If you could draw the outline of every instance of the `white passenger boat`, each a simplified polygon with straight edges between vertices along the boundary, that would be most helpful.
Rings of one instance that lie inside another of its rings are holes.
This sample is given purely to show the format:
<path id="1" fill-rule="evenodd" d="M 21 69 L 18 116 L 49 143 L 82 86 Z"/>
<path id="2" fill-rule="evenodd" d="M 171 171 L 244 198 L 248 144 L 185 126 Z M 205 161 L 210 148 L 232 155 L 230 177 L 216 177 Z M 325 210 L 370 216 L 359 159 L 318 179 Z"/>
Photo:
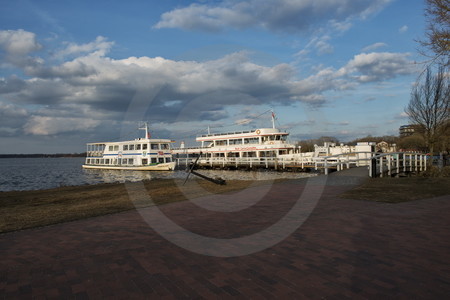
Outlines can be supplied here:
<path id="1" fill-rule="evenodd" d="M 183 158 L 201 155 L 200 163 L 209 163 L 213 161 L 229 162 L 240 160 L 271 160 L 288 155 L 291 155 L 300 152 L 300 147 L 287 142 L 288 132 L 284 132 L 275 127 L 275 122 L 274 115 L 272 112 L 272 128 L 262 128 L 245 131 L 218 133 L 209 133 L 196 137 L 196 141 L 201 143 L 201 147 L 187 148 L 182 144 L 180 148 L 173 149 L 172 152 L 176 158 Z"/>
<path id="2" fill-rule="evenodd" d="M 154 171 L 170 171 L 175 169 L 175 163 L 172 159 L 171 149 L 170 144 L 174 142 L 169 139 L 151 139 L 148 130 L 148 124 L 146 123 L 140 129 L 145 130 L 145 137 L 127 141 L 113 142 L 87 143 L 87 153 L 85 163 L 82 167 L 86 169 L 102 169 L 125 170 Z"/>

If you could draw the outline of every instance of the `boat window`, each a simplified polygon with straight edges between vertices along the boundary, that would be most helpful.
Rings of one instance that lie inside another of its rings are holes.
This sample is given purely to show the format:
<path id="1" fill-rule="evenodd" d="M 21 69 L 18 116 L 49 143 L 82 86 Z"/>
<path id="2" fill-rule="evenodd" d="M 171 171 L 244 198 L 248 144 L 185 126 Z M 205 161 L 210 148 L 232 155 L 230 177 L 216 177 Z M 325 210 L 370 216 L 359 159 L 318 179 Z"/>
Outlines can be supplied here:
<path id="1" fill-rule="evenodd" d="M 150 144 L 151 145 L 151 149 L 154 150 L 158 150 L 159 149 L 159 145 L 157 144 L 152 144 L 154 143 Z"/>
<path id="2" fill-rule="evenodd" d="M 244 140 L 244 144 L 258 144 L 259 142 L 259 138 L 245 138 Z"/>
<path id="3" fill-rule="evenodd" d="M 151 163 L 156 163 L 157 161 L 157 159 L 155 158 L 151 158 Z"/>
<path id="4" fill-rule="evenodd" d="M 148 144 L 143 144 L 142 146 L 142 150 L 147 150 Z"/>
<path id="5" fill-rule="evenodd" d="M 129 145 L 129 150 L 134 150 L 134 145 Z"/>
<path id="6" fill-rule="evenodd" d="M 164 163 L 164 158 L 160 157 L 158 159 L 159 164 L 160 163 Z"/>
<path id="7" fill-rule="evenodd" d="M 136 150 L 141 150 L 141 144 L 137 144 L 136 146 Z"/>
<path id="8" fill-rule="evenodd" d="M 167 144 L 161 144 L 161 149 L 162 149 L 164 150 L 169 149 L 169 145 Z"/>
<path id="9" fill-rule="evenodd" d="M 168 157 L 167 159 L 166 157 L 166 162 L 171 162 L 172 161 L 170 157 Z"/>
<path id="10" fill-rule="evenodd" d="M 134 160 L 135 159 L 131 158 L 129 159 L 128 160 L 128 164 L 133 165 L 134 164 Z"/>
<path id="11" fill-rule="evenodd" d="M 147 165 L 148 163 L 148 159 L 142 159 L 142 165 Z"/>
<path id="12" fill-rule="evenodd" d="M 108 149 L 109 151 L 113 151 L 114 148 L 111 144 Z"/>
<path id="13" fill-rule="evenodd" d="M 109 159 L 105 159 L 105 164 L 109 164 L 110 162 L 110 160 Z"/>
<path id="14" fill-rule="evenodd" d="M 114 151 L 118 151 L 119 149 L 119 145 L 114 145 Z"/>
<path id="15" fill-rule="evenodd" d="M 235 145 L 242 144 L 242 139 L 230 139 L 229 142 L 230 145 Z"/>
<path id="16" fill-rule="evenodd" d="M 216 141 L 215 142 L 216 146 L 222 146 L 227 145 L 227 141 L 225 140 L 218 140 Z"/>
<path id="17" fill-rule="evenodd" d="M 126 151 L 128 150 L 128 145 L 123 145 L 123 150 Z"/>

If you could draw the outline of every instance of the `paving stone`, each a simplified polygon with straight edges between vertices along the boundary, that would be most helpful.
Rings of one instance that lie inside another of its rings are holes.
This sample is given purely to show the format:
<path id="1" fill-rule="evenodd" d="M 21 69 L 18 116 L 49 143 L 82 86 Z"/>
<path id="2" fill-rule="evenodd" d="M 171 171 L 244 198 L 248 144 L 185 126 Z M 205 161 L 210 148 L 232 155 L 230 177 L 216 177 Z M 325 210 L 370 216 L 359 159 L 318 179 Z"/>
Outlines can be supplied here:
<path id="1" fill-rule="evenodd" d="M 224 298 L 260 299 L 287 298 L 321 298 L 334 299 L 357 298 L 424 298 L 445 299 L 450 293 L 450 195 L 398 204 L 388 204 L 340 199 L 339 194 L 360 183 L 364 174 L 354 171 L 340 175 L 329 175 L 327 186 L 307 186 L 304 180 L 277 183 L 269 187 L 252 187 L 236 194 L 204 197 L 193 202 L 187 201 L 162 206 L 157 208 L 177 224 L 199 235 L 223 239 L 239 238 L 264 230 L 277 222 L 291 210 L 307 187 L 322 195 L 314 210 L 300 227 L 280 242 L 259 252 L 235 257 L 217 257 L 198 254 L 171 243 L 145 222 L 145 217 L 153 215 L 155 207 L 0 235 L 0 298 L 13 299 L 20 298 L 115 299 L 178 298 L 201 299 Z M 220 212 L 202 208 L 197 204 L 217 202 L 217 208 L 247 200 L 259 193 L 266 188 L 263 198 L 252 206 L 236 212 Z M 243 241 L 241 245 L 246 246 L 255 244 Z"/>

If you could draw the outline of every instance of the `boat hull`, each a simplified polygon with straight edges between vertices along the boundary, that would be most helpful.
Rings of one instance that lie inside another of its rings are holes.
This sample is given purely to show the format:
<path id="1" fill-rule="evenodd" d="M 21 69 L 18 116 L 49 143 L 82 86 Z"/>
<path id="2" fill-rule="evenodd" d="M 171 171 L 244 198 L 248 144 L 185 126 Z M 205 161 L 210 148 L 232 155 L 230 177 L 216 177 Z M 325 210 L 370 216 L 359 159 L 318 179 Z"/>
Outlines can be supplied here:
<path id="1" fill-rule="evenodd" d="M 122 170 L 143 171 L 172 171 L 176 168 L 176 164 L 175 162 L 172 162 L 168 163 L 162 163 L 154 165 L 138 166 L 122 166 L 100 165 L 85 165 L 81 166 L 85 169 L 97 169 L 118 170 Z"/>

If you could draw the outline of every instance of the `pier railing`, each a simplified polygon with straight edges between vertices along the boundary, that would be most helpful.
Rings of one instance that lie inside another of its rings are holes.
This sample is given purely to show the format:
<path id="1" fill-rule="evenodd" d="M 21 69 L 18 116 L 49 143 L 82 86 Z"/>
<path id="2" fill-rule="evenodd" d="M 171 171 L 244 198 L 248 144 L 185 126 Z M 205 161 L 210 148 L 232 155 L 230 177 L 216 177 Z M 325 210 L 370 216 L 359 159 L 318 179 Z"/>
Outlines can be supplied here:
<path id="1" fill-rule="evenodd" d="M 389 153 L 376 154 L 371 158 L 371 162 L 369 166 L 369 177 L 377 177 L 390 176 L 401 173 L 414 172 L 418 172 L 425 171 L 427 167 L 427 155 L 420 153 L 399 152 Z"/>
<path id="2" fill-rule="evenodd" d="M 389 153 L 359 152 L 350 152 L 327 156 L 297 156 L 275 157 L 203 157 L 199 159 L 198 164 L 199 166 L 215 168 L 262 168 L 280 170 L 320 170 L 327 174 L 333 170 L 339 171 L 355 167 L 368 166 L 368 175 L 371 177 L 377 177 L 390 176 L 401 173 L 426 171 L 427 158 L 425 154 L 401 152 Z M 176 158 L 177 167 L 187 167 L 194 158 Z"/>

